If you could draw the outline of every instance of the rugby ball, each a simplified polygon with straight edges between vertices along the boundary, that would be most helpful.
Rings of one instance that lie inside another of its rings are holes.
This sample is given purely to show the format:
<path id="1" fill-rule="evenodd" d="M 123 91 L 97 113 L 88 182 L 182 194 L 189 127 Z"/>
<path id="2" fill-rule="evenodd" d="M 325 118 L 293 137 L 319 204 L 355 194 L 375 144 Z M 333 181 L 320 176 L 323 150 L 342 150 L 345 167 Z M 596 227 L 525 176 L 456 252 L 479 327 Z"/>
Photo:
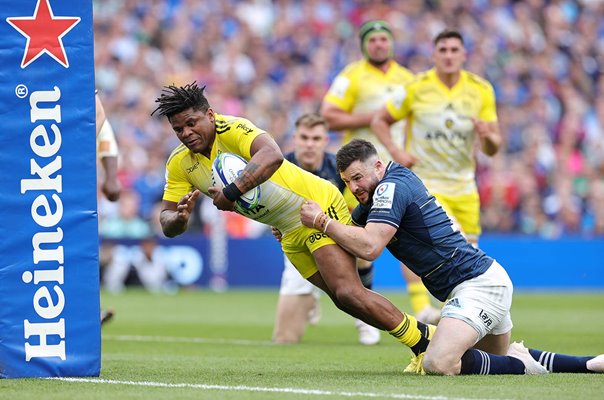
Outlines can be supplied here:
<path id="1" fill-rule="evenodd" d="M 247 164 L 246 160 L 238 155 L 230 153 L 220 153 L 213 162 L 212 167 L 212 180 L 213 186 L 221 188 L 235 181 L 235 180 Z M 249 191 L 241 195 L 241 197 L 235 202 L 244 209 L 254 209 L 258 204 L 260 199 L 261 191 L 259 185 Z"/>

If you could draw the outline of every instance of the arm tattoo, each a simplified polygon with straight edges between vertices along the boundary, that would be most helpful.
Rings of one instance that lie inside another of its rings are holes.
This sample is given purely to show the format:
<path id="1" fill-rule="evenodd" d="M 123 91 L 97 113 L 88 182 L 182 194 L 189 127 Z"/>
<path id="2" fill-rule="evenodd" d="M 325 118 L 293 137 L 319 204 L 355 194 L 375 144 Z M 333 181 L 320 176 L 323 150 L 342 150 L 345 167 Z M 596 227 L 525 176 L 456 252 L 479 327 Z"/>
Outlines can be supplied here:
<path id="1" fill-rule="evenodd" d="M 237 179 L 241 185 L 240 190 L 245 193 L 263 182 L 270 177 L 261 176 L 257 179 L 254 175 L 260 168 L 259 164 L 253 163 L 249 163 L 246 167 L 241 173 Z"/>

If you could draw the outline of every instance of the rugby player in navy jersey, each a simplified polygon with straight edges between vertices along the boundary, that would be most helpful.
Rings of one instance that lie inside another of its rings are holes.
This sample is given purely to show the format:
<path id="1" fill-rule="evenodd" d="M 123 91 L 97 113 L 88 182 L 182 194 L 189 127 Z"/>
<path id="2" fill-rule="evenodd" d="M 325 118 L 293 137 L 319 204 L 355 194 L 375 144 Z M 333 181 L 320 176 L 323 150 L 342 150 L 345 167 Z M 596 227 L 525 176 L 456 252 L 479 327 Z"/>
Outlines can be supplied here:
<path id="1" fill-rule="evenodd" d="M 406 372 L 452 375 L 465 374 L 541 374 L 550 372 L 604 372 L 604 355 L 593 357 L 577 357 L 526 349 L 522 343 L 510 343 L 512 324 L 510 313 L 513 285 L 504 268 L 481 250 L 474 247 L 455 229 L 453 223 L 419 178 L 409 169 L 393 162 L 386 164 L 379 159 L 374 146 L 367 141 L 356 139 L 342 147 L 336 155 L 337 167 L 343 180 L 360 203 L 351 216 L 356 226 L 342 224 L 326 215 L 314 201 L 308 200 L 301 206 L 301 221 L 306 226 L 319 228 L 355 256 L 370 260 L 377 258 L 385 248 L 422 278 L 427 288 L 437 299 L 446 302 L 441 312 L 441 320 L 425 352 L 413 358 Z"/>

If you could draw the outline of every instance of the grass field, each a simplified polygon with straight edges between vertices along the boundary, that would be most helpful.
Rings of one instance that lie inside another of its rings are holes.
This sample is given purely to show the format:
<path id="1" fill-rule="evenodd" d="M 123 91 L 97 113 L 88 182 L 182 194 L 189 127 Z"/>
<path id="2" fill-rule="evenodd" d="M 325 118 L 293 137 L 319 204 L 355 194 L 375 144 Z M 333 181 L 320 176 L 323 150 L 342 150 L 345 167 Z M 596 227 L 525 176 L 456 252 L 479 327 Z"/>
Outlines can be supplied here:
<path id="1" fill-rule="evenodd" d="M 103 329 L 102 371 L 100 378 L 73 380 L 23 379 L 0 381 L 0 399 L 145 399 L 314 399 L 422 399 L 426 400 L 465 399 L 604 399 L 604 375 L 586 374 L 552 374 L 545 376 L 454 377 L 414 376 L 401 374 L 412 353 L 383 333 L 382 343 L 372 347 L 358 346 L 353 321 L 334 307 L 324 295 L 322 299 L 323 316 L 320 324 L 309 328 L 302 344 L 289 346 L 271 345 L 270 339 L 277 295 L 275 290 L 214 292 L 204 291 L 182 292 L 174 296 L 154 295 L 135 289 L 119 295 L 102 294 L 102 305 L 116 309 L 116 318 Z M 522 294 L 516 294 L 513 309 L 514 339 L 524 340 L 530 347 L 583 355 L 604 353 L 604 294 Z M 394 293 L 385 294 L 403 309 L 409 309 L 407 297 Z"/>

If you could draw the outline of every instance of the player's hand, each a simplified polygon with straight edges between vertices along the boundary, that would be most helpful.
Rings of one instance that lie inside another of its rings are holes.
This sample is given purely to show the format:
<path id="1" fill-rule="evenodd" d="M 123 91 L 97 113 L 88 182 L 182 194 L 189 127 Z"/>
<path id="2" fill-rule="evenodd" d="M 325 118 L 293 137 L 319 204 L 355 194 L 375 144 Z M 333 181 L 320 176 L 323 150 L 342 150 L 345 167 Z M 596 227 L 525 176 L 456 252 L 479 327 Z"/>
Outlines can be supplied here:
<path id="1" fill-rule="evenodd" d="M 109 201 L 114 202 L 118 200 L 120 195 L 121 188 L 118 179 L 109 179 L 104 181 L 102 185 L 102 191 L 105 196 Z"/>
<path id="2" fill-rule="evenodd" d="M 319 204 L 311 200 L 306 200 L 302 205 L 300 211 L 300 217 L 302 224 L 310 228 L 314 228 L 314 224 L 317 220 L 317 217 L 324 213 Z"/>
<path id="3" fill-rule="evenodd" d="M 489 135 L 490 132 L 488 128 L 488 123 L 482 120 L 475 118 L 471 118 L 474 128 L 475 131 L 480 138 L 483 138 Z"/>
<path id="4" fill-rule="evenodd" d="M 188 193 L 181 198 L 177 204 L 178 219 L 188 221 L 190 216 L 193 211 L 196 201 L 200 194 L 200 191 L 196 189 L 196 190 Z"/>
<path id="5" fill-rule="evenodd" d="M 412 168 L 418 161 L 417 157 L 409 153 L 402 150 L 399 150 L 392 154 L 393 160 L 408 168 Z"/>
<path id="6" fill-rule="evenodd" d="M 271 232 L 272 234 L 278 242 L 281 242 L 282 240 L 282 232 L 277 228 L 273 226 L 271 228 Z"/>
<path id="7" fill-rule="evenodd" d="M 213 203 L 219 210 L 228 211 L 233 211 L 235 207 L 235 203 L 226 198 L 224 194 L 222 189 L 218 187 L 209 187 L 208 191 L 213 199 Z"/>

